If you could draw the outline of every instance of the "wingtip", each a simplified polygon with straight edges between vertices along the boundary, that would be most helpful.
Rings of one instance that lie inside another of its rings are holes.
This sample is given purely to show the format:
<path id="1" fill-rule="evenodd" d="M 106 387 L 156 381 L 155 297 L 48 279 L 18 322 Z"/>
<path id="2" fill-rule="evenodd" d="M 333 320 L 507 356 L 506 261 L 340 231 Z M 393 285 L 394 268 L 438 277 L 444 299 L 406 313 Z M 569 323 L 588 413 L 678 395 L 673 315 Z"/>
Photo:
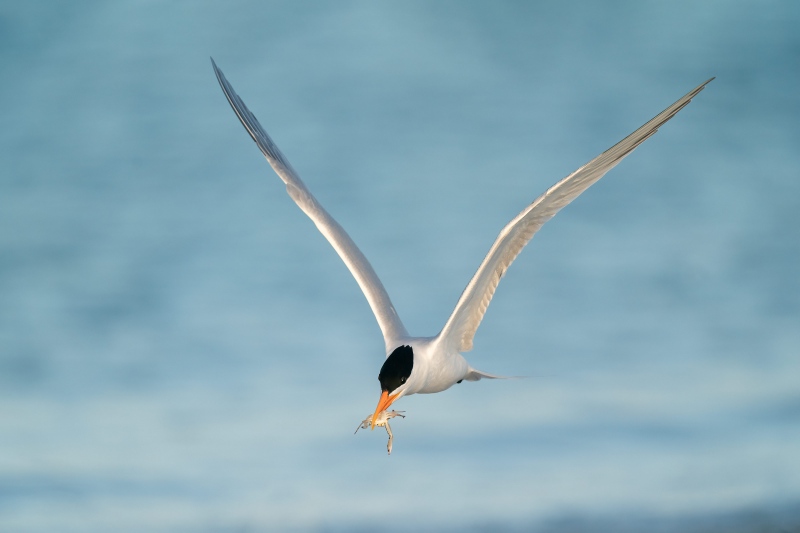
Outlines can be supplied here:
<path id="1" fill-rule="evenodd" d="M 224 75 L 212 57 L 211 58 L 212 67 L 219 84 L 224 88 L 225 84 L 227 80 L 226 80 Z"/>
<path id="2" fill-rule="evenodd" d="M 713 76 L 698 86 L 697 90 L 698 92 L 702 90 L 711 82 L 716 79 L 716 76 Z"/>
<path id="3" fill-rule="evenodd" d="M 712 77 L 705 81 L 699 85 L 692 91 L 686 95 L 688 98 L 686 104 L 706 88 L 706 86 L 714 80 L 715 80 L 716 76 L 712 76 Z"/>

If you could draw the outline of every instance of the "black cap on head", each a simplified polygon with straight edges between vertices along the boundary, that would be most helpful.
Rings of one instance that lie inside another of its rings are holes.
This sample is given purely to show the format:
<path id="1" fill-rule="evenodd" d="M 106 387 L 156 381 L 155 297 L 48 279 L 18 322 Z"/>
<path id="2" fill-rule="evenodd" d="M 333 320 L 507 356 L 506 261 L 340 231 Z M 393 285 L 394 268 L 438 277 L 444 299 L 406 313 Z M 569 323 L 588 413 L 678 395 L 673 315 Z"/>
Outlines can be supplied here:
<path id="1" fill-rule="evenodd" d="M 413 349 L 409 346 L 400 346 L 391 353 L 384 363 L 379 374 L 379 380 L 381 385 L 381 389 L 390 393 L 405 383 L 411 374 L 413 367 Z"/>

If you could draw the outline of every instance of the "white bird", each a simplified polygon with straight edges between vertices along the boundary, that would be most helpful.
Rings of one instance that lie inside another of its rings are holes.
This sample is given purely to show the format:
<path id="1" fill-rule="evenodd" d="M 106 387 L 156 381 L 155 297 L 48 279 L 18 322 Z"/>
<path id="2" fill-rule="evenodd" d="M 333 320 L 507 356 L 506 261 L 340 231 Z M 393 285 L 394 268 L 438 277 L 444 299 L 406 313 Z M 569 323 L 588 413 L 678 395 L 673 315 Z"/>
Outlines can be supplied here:
<path id="1" fill-rule="evenodd" d="M 382 413 L 401 397 L 419 393 L 435 393 L 443 391 L 464 380 L 471 381 L 498 377 L 472 368 L 461 354 L 472 349 L 474 336 L 501 278 L 522 249 L 548 220 L 602 177 L 691 101 L 714 77 L 695 88 L 624 139 L 551 187 L 524 209 L 504 227 L 461 295 L 451 315 L 438 335 L 431 337 L 411 337 L 399 317 L 383 285 L 368 261 L 346 232 L 318 202 L 278 148 L 240 98 L 212 59 L 212 65 L 223 91 L 234 111 L 274 170 L 286 185 L 288 194 L 314 223 L 340 256 L 360 286 L 376 318 L 385 342 L 386 358 L 379 372 L 381 395 L 375 413 L 364 422 L 374 428 Z"/>

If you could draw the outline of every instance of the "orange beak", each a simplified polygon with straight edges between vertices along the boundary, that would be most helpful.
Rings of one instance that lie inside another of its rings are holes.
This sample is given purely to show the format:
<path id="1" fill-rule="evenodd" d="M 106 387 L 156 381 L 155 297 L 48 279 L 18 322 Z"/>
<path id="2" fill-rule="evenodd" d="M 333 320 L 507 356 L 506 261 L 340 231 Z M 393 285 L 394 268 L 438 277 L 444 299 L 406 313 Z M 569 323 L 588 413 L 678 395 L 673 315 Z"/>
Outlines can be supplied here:
<path id="1" fill-rule="evenodd" d="M 399 397 L 399 393 L 390 396 L 387 391 L 382 391 L 382 393 L 377 407 L 372 417 L 371 430 L 374 430 L 378 414 L 385 410 Z"/>

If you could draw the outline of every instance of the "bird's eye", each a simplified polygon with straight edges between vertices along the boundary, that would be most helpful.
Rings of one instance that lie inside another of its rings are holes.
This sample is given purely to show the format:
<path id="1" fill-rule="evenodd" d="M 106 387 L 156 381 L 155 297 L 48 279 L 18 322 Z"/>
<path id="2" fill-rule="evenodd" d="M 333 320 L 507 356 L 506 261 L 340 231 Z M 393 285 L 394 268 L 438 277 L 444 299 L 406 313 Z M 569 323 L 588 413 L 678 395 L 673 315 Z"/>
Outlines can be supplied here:
<path id="1" fill-rule="evenodd" d="M 406 378 L 405 377 L 401 377 L 400 381 L 401 383 L 405 383 L 406 382 Z"/>

